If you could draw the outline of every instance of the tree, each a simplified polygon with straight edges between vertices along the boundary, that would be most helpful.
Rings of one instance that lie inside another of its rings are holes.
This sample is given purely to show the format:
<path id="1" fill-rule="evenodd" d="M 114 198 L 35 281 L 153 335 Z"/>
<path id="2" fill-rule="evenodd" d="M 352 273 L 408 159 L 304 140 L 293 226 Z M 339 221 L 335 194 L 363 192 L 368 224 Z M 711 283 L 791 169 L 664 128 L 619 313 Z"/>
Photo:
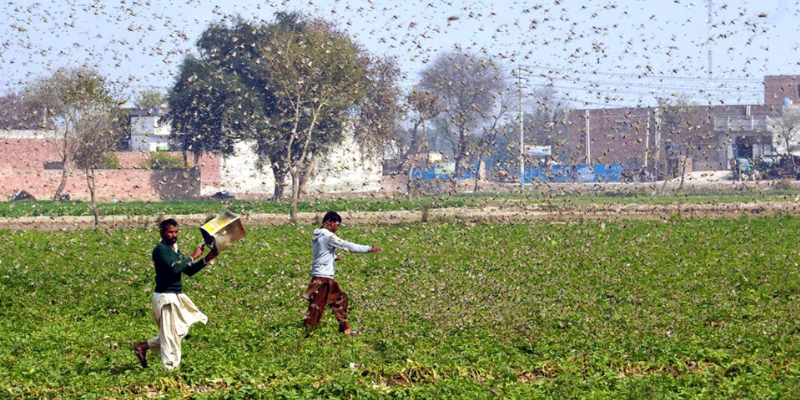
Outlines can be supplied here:
<path id="1" fill-rule="evenodd" d="M 707 122 L 708 116 L 704 115 L 702 108 L 694 103 L 686 96 L 678 96 L 674 98 L 658 98 L 661 135 L 667 145 L 664 146 L 664 155 L 667 161 L 664 165 L 665 180 L 661 190 L 663 191 L 670 175 L 677 175 L 681 176 L 679 190 L 684 187 L 686 169 L 689 161 L 696 152 L 698 145 L 714 138 L 713 132 L 704 132 L 703 127 Z"/>
<path id="2" fill-rule="evenodd" d="M 63 165 L 62 178 L 53 198 L 58 201 L 66 185 L 70 170 L 70 162 L 76 162 L 76 152 L 86 153 L 84 146 L 104 135 L 117 130 L 108 128 L 108 121 L 116 123 L 118 119 L 116 112 L 122 102 L 116 101 L 107 87 L 104 78 L 94 71 L 83 69 L 58 69 L 50 77 L 39 79 L 27 89 L 26 97 L 27 107 L 34 109 L 46 110 L 47 125 L 52 126 L 55 144 Z M 90 184 L 90 191 L 93 197 L 93 188 Z M 100 146 L 105 149 L 105 140 Z"/>
<path id="3" fill-rule="evenodd" d="M 438 96 L 439 108 L 444 111 L 434 119 L 435 127 L 451 142 L 455 161 L 455 170 L 456 176 L 461 173 L 465 159 L 469 157 L 469 144 L 475 138 L 470 138 L 490 116 L 496 105 L 496 94 L 500 92 L 507 86 L 505 74 L 490 60 L 456 50 L 442 54 L 424 71 L 419 85 L 420 89 L 434 93 Z"/>
<path id="4" fill-rule="evenodd" d="M 496 141 L 498 136 L 507 132 L 503 127 L 502 121 L 508 111 L 512 93 L 508 88 L 504 87 L 498 92 L 494 93 L 496 100 L 496 108 L 491 114 L 488 124 L 484 124 L 481 128 L 480 138 L 477 143 L 476 155 L 479 165 L 491 151 L 491 147 Z M 476 174 L 476 178 L 474 182 L 473 192 L 478 192 L 480 189 L 480 174 Z"/>
<path id="5" fill-rule="evenodd" d="M 54 196 L 54 200 L 59 200 L 66 184 L 71 162 L 85 172 L 95 219 L 95 228 L 99 224 L 95 195 L 94 170 L 102 165 L 105 155 L 116 146 L 121 135 L 120 120 L 124 114 L 120 111 L 120 105 L 125 102 L 117 99 L 107 85 L 105 79 L 95 71 L 83 69 L 59 69 L 49 77 L 41 79 L 28 88 L 28 103 L 31 108 L 47 110 L 48 123 L 54 127 L 55 142 L 63 163 L 62 178 Z"/>
<path id="6" fill-rule="evenodd" d="M 271 35 L 267 46 L 261 49 L 261 55 L 265 65 L 262 70 L 269 80 L 269 85 L 275 97 L 280 112 L 270 120 L 272 138 L 282 142 L 287 166 L 292 180 L 291 220 L 296 222 L 301 174 L 318 154 L 314 147 L 318 144 L 331 142 L 332 132 L 319 129 L 321 120 L 342 121 L 347 115 L 343 110 L 356 107 L 365 96 L 365 89 L 361 86 L 366 69 L 365 65 L 359 62 L 359 48 L 346 36 L 324 21 L 316 20 L 308 24 L 301 30 L 278 30 Z"/>
<path id="7" fill-rule="evenodd" d="M 95 170 L 108 167 L 108 158 L 124 133 L 120 128 L 119 120 L 127 120 L 125 113 L 119 108 L 118 103 L 109 92 L 96 92 L 95 105 L 90 113 L 85 114 L 77 124 L 77 134 L 74 143 L 74 159 L 76 166 L 82 170 L 86 177 L 94 216 L 95 230 L 99 224 L 99 219 L 95 193 Z"/>
<path id="8" fill-rule="evenodd" d="M 182 62 L 179 76 L 168 96 L 169 116 L 173 136 L 181 145 L 185 154 L 189 153 L 194 156 L 195 164 L 203 153 L 230 155 L 234 153 L 234 145 L 256 129 L 258 119 L 264 115 L 260 112 L 262 108 L 257 97 L 250 95 L 248 89 L 237 76 L 218 69 L 215 62 L 196 58 L 190 55 Z"/>
<path id="9" fill-rule="evenodd" d="M 778 106 L 774 110 L 774 116 L 767 116 L 767 128 L 774 136 L 778 145 L 784 148 L 784 154 L 794 162 L 793 158 L 789 157 L 791 145 L 797 143 L 800 136 L 800 107 L 793 105 Z"/>
<path id="10" fill-rule="evenodd" d="M 159 108 L 166 102 L 167 98 L 162 92 L 156 89 L 146 89 L 138 93 L 134 104 L 136 108 L 141 109 L 145 109 L 150 110 Z"/>
<path id="11" fill-rule="evenodd" d="M 237 18 L 228 24 L 213 24 L 206 29 L 198 42 L 199 56 L 188 56 L 181 67 L 181 73 L 169 96 L 170 116 L 174 133 L 179 131 L 182 144 L 197 157 L 206 151 L 226 155 L 233 154 L 235 142 L 251 140 L 259 168 L 271 167 L 275 180 L 274 199 L 282 199 L 286 175 L 293 177 L 293 201 L 312 173 L 318 159 L 343 138 L 343 129 L 352 127 L 361 144 L 378 143 L 394 128 L 387 121 L 393 118 L 390 91 L 400 71 L 387 60 L 373 60 L 344 35 L 322 20 L 308 20 L 296 13 L 277 13 L 275 23 L 255 24 Z"/>
<path id="12" fill-rule="evenodd" d="M 398 166 L 399 171 L 403 171 L 408 167 L 407 180 L 407 193 L 411 199 L 413 195 L 413 177 L 414 169 L 419 160 L 419 156 L 422 149 L 427 146 L 428 137 L 427 133 L 428 127 L 428 122 L 439 114 L 438 102 L 437 95 L 416 89 L 413 89 L 408 95 L 406 100 L 408 108 L 412 115 L 411 119 L 412 125 L 409 131 L 408 140 Z"/>
<path id="13" fill-rule="evenodd" d="M 45 110 L 35 108 L 31 101 L 26 101 L 22 94 L 12 92 L 0 97 L 0 129 L 15 130 L 48 129 L 52 128 L 45 115 Z"/>
<path id="14" fill-rule="evenodd" d="M 353 123 L 355 138 L 363 152 L 374 155 L 384 150 L 384 146 L 396 137 L 398 129 L 398 122 L 401 112 L 399 105 L 401 94 L 398 82 L 401 76 L 401 71 L 394 58 L 373 58 L 360 48 L 358 63 L 364 66 L 364 72 L 360 86 L 364 88 L 364 95 L 355 109 L 356 117 Z"/>

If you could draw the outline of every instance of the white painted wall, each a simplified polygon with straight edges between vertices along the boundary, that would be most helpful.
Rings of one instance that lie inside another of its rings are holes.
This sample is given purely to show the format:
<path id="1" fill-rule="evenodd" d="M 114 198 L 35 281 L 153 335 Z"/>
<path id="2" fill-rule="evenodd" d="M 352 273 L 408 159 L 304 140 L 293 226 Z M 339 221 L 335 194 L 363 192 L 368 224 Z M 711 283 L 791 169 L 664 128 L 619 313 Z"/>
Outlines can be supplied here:
<path id="1" fill-rule="evenodd" d="M 59 133 L 59 137 L 56 137 L 56 131 L 52 130 L 4 130 L 0 129 L 0 139 L 54 139 L 63 137 L 63 131 Z"/>
<path id="2" fill-rule="evenodd" d="M 219 188 L 203 187 L 202 194 L 207 195 L 213 194 L 219 191 L 228 191 L 232 193 L 257 194 L 267 194 L 271 195 L 274 191 L 274 180 L 271 168 L 267 167 L 263 174 L 256 166 L 256 161 L 257 157 L 252 148 L 253 142 L 243 142 L 235 144 L 235 155 L 230 157 L 223 158 L 220 164 L 221 172 L 220 170 L 221 184 Z"/>
<path id="3" fill-rule="evenodd" d="M 343 142 L 335 147 L 325 158 L 321 159 L 309 184 L 307 189 L 312 196 L 315 192 L 330 193 L 355 193 L 379 191 L 381 187 L 382 175 L 382 163 L 378 155 L 367 157 L 361 151 L 351 135 L 345 135 Z"/>
<path id="4" fill-rule="evenodd" d="M 309 182 L 307 188 L 311 196 L 322 193 L 353 193 L 377 191 L 381 189 L 382 165 L 378 157 L 364 157 L 351 135 L 346 135 L 344 141 L 326 157 L 318 163 L 314 177 Z M 221 163 L 221 187 L 203 186 L 202 195 L 209 195 L 226 190 L 234 194 L 247 195 L 270 196 L 274 193 L 275 182 L 271 168 L 267 167 L 262 173 L 256 166 L 256 156 L 252 149 L 252 142 L 244 142 L 236 145 L 236 155 L 224 158 Z M 287 197 L 291 197 L 291 189 L 288 185 L 284 193 Z M 291 185 L 291 178 L 287 176 L 286 183 Z"/>

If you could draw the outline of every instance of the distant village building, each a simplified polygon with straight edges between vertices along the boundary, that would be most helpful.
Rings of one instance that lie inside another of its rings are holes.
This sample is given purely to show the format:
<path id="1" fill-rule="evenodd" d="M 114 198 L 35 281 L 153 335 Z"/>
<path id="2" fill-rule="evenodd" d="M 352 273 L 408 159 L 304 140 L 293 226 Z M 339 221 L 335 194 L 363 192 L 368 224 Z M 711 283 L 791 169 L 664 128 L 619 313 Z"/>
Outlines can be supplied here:
<path id="1" fill-rule="evenodd" d="M 130 110 L 130 130 L 129 147 L 131 151 L 143 151 L 147 152 L 158 151 L 170 151 L 169 137 L 171 132 L 169 123 L 162 119 L 163 109 L 157 108 L 148 110 L 134 109 Z"/>
<path id="2" fill-rule="evenodd" d="M 800 75 L 783 75 L 764 77 L 764 104 L 698 106 L 693 108 L 691 121 L 685 126 L 670 130 L 665 126 L 667 109 L 655 107 L 584 109 L 573 110 L 569 117 L 569 141 L 576 144 L 572 150 L 572 158 L 578 163 L 620 163 L 627 167 L 643 167 L 647 169 L 679 162 L 678 157 L 688 157 L 694 171 L 727 170 L 733 158 L 755 159 L 776 153 L 774 133 L 768 127 L 768 117 L 775 117 L 780 108 L 797 101 L 800 97 Z"/>

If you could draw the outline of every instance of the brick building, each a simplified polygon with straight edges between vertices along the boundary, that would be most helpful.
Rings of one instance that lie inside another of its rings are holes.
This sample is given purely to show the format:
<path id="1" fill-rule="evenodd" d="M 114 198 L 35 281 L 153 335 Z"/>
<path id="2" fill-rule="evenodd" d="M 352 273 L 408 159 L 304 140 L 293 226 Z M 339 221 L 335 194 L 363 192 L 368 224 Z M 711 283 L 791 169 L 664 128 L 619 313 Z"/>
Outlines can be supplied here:
<path id="1" fill-rule="evenodd" d="M 569 137 L 572 144 L 572 158 L 577 163 L 620 163 L 629 167 L 645 167 L 650 170 L 654 168 L 686 160 L 690 170 L 701 171 L 729 169 L 731 159 L 741 157 L 754 159 L 759 157 L 776 153 L 772 132 L 768 128 L 768 117 L 775 117 L 778 108 L 786 102 L 796 103 L 800 98 L 800 75 L 783 75 L 764 77 L 764 104 L 675 107 L 652 107 L 573 110 L 569 118 Z"/>

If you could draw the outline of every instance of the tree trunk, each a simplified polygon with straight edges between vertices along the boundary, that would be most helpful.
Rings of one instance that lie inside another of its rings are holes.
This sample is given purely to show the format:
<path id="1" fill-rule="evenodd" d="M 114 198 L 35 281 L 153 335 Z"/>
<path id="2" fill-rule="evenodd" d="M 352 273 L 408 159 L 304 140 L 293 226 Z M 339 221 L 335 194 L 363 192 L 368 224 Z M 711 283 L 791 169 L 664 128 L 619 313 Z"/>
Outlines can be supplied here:
<path id="1" fill-rule="evenodd" d="M 64 162 L 62 172 L 61 180 L 59 185 L 57 188 L 53 198 L 54 201 L 59 201 L 62 194 L 66 186 L 67 182 L 68 174 L 68 169 L 67 164 L 68 163 Z"/>
<path id="2" fill-rule="evenodd" d="M 463 159 L 463 152 L 462 154 L 460 147 L 458 153 L 455 157 L 455 161 L 454 172 L 452 179 L 452 185 L 454 193 L 456 193 L 458 189 L 458 177 L 460 170 L 460 166 Z"/>
<path id="3" fill-rule="evenodd" d="M 273 163 L 272 168 L 274 179 L 275 186 L 274 187 L 273 200 L 278 201 L 283 199 L 284 195 L 285 183 L 286 175 L 287 171 L 279 166 Z"/>
<path id="4" fill-rule="evenodd" d="M 96 231 L 99 226 L 99 218 L 97 205 L 95 196 L 95 192 L 94 169 L 89 167 L 86 171 L 87 185 L 89 190 L 91 202 L 94 218 L 94 225 Z"/>
<path id="5" fill-rule="evenodd" d="M 475 175 L 475 181 L 473 191 L 474 193 L 478 193 L 480 190 L 479 184 L 480 178 L 480 170 L 482 155 L 482 150 L 478 158 L 478 170 Z"/>
<path id="6" fill-rule="evenodd" d="M 464 160 L 467 149 L 466 132 L 461 128 L 459 135 L 458 150 L 455 156 L 455 163 L 453 181 L 453 187 L 455 193 L 458 189 L 458 177 L 460 172 L 462 171 L 461 166 Z"/>
<path id="7" fill-rule="evenodd" d="M 299 179 L 300 171 L 291 171 L 292 183 L 292 200 L 291 205 L 290 222 L 297 224 L 297 205 L 299 198 Z"/>
<path id="8" fill-rule="evenodd" d="M 318 157 L 314 154 L 302 172 L 299 179 L 300 191 L 303 195 L 307 195 L 307 185 L 309 180 L 313 178 L 313 173 L 317 165 L 318 161 Z"/>
<path id="9" fill-rule="evenodd" d="M 684 157 L 684 162 L 682 163 L 681 170 L 681 179 L 680 184 L 678 189 L 679 191 L 683 189 L 684 185 L 686 168 L 687 167 L 688 157 Z"/>
<path id="10" fill-rule="evenodd" d="M 668 172 L 669 163 L 670 162 L 666 161 L 663 163 L 664 175 L 664 181 L 662 185 L 660 193 L 663 194 L 665 190 L 667 183 L 669 179 Z"/>
<path id="11" fill-rule="evenodd" d="M 413 190 L 414 192 L 413 181 L 414 163 L 412 162 L 408 172 L 407 187 L 407 193 L 409 200 L 409 201 L 413 200 Z"/>

